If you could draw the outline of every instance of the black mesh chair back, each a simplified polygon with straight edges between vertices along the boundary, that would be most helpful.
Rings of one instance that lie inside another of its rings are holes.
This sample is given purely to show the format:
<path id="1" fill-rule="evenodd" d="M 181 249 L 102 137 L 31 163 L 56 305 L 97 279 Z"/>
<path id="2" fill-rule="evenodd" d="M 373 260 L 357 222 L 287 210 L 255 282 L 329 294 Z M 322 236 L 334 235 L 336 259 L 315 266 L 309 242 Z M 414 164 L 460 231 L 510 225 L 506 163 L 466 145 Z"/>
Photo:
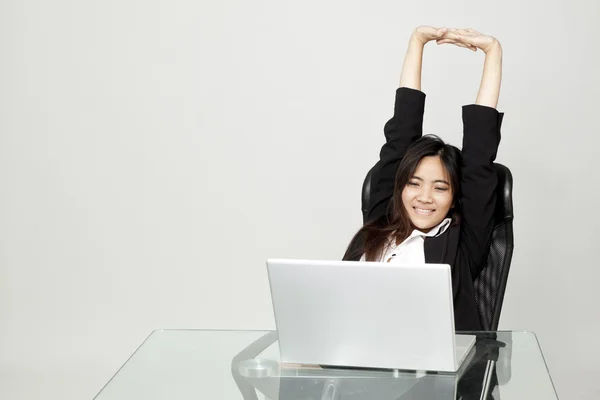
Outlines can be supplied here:
<path id="1" fill-rule="evenodd" d="M 513 208 L 512 193 L 513 181 L 511 171 L 505 166 L 498 163 L 493 163 L 498 175 L 497 198 L 495 213 L 495 222 L 486 263 L 481 273 L 474 283 L 476 300 L 483 329 L 487 331 L 497 331 L 514 247 L 513 226 Z M 369 207 L 371 184 L 371 169 L 365 178 L 362 188 L 362 204 L 363 222 L 366 218 L 366 214 Z"/>

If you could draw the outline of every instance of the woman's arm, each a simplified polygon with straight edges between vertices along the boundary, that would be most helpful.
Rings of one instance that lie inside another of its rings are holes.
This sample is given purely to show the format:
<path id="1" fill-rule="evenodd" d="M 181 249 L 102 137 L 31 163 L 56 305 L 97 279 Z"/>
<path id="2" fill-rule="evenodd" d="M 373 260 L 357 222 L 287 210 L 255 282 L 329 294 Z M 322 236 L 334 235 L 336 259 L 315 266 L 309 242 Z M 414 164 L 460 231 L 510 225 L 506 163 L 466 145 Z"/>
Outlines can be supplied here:
<path id="1" fill-rule="evenodd" d="M 496 108 L 498 102 L 500 91 L 502 75 L 502 49 L 500 43 L 496 39 L 486 53 L 483 72 L 479 90 L 475 104 Z"/>
<path id="2" fill-rule="evenodd" d="M 500 91 L 502 72 L 502 50 L 499 42 L 494 38 L 472 30 L 450 30 L 446 37 L 438 42 L 460 44 L 482 50 L 485 54 L 484 68 L 479 90 L 475 104 L 463 106 L 463 146 L 462 150 L 463 160 L 461 168 L 461 207 L 462 215 L 460 251 L 470 260 L 470 267 L 473 279 L 477 277 L 485 262 L 494 225 L 494 213 L 496 201 L 497 174 L 493 166 L 500 140 L 500 131 L 503 115 L 496 110 Z"/>
<path id="3" fill-rule="evenodd" d="M 396 92 L 395 104 L 393 117 L 384 125 L 384 131 L 386 142 L 381 148 L 379 160 L 372 169 L 371 182 L 371 192 L 369 208 L 367 212 L 367 221 L 373 221 L 386 214 L 388 204 L 393 194 L 395 177 L 400 161 L 411 144 L 422 136 L 422 129 L 425 99 L 425 95 L 421 90 L 421 75 L 423 51 L 426 43 L 440 38 L 446 33 L 446 29 L 420 26 L 413 33 L 410 38 L 401 73 L 400 82 L 400 87 Z"/>
<path id="4" fill-rule="evenodd" d="M 408 48 L 405 56 L 400 79 L 400 87 L 405 87 L 421 91 L 421 82 L 422 62 L 424 47 L 429 41 L 441 39 L 447 32 L 447 28 L 437 28 L 426 26 L 419 26 L 414 31 L 410 38 Z"/>
<path id="5" fill-rule="evenodd" d="M 484 66 L 480 86 L 475 104 L 495 108 L 497 107 L 500 91 L 502 76 L 502 48 L 498 40 L 491 36 L 482 34 L 472 29 L 460 29 L 450 28 L 442 38 L 436 40 L 438 44 L 449 43 L 468 48 L 475 51 L 480 50 L 484 52 L 485 56 Z"/>
<path id="6" fill-rule="evenodd" d="M 418 40 L 414 33 L 410 38 L 401 73 L 400 82 L 400 87 L 405 87 L 421 91 L 421 83 L 422 61 L 424 48 L 424 44 Z"/>

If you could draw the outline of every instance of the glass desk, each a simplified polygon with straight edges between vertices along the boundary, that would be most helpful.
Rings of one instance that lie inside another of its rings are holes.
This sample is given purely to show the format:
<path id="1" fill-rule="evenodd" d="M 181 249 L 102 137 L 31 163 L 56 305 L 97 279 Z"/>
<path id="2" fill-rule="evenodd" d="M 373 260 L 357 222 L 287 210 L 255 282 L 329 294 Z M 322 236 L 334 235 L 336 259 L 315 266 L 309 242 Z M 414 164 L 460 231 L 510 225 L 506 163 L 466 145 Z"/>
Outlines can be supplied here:
<path id="1" fill-rule="evenodd" d="M 477 343 L 457 373 L 446 373 L 290 365 L 280 364 L 276 332 L 263 331 L 160 330 L 152 333 L 94 399 L 100 400 L 211 399 L 269 400 L 282 399 L 315 400 L 334 399 L 429 399 L 482 399 L 482 393 L 487 393 L 487 399 L 550 400 L 558 399 L 536 337 L 533 333 L 523 332 L 471 333 L 477 335 Z"/>

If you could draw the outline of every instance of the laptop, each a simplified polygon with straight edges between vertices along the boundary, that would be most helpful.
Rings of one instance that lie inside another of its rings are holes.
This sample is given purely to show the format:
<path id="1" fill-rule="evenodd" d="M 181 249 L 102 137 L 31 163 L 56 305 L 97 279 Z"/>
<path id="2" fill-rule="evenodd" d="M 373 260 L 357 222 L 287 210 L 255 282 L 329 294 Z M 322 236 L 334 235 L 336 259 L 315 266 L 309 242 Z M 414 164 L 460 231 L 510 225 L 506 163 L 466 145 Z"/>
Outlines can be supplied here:
<path id="1" fill-rule="evenodd" d="M 455 335 L 450 265 L 441 264 L 423 264 L 403 265 L 375 262 L 267 259 L 267 267 L 282 363 L 317 365 L 447 372 L 456 372 L 475 343 L 475 335 Z"/>

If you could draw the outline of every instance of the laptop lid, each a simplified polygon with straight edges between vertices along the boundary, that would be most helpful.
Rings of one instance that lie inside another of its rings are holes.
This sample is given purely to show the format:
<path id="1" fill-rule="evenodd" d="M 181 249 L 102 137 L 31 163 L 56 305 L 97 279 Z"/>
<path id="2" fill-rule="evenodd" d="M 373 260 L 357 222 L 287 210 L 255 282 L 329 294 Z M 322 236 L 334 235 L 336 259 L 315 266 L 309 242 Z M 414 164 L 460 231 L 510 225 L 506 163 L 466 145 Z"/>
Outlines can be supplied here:
<path id="1" fill-rule="evenodd" d="M 267 265 L 282 362 L 293 363 L 456 372 L 460 364 L 455 353 L 455 335 L 450 266 L 441 264 L 402 265 L 372 262 L 302 260 L 268 259 Z"/>

